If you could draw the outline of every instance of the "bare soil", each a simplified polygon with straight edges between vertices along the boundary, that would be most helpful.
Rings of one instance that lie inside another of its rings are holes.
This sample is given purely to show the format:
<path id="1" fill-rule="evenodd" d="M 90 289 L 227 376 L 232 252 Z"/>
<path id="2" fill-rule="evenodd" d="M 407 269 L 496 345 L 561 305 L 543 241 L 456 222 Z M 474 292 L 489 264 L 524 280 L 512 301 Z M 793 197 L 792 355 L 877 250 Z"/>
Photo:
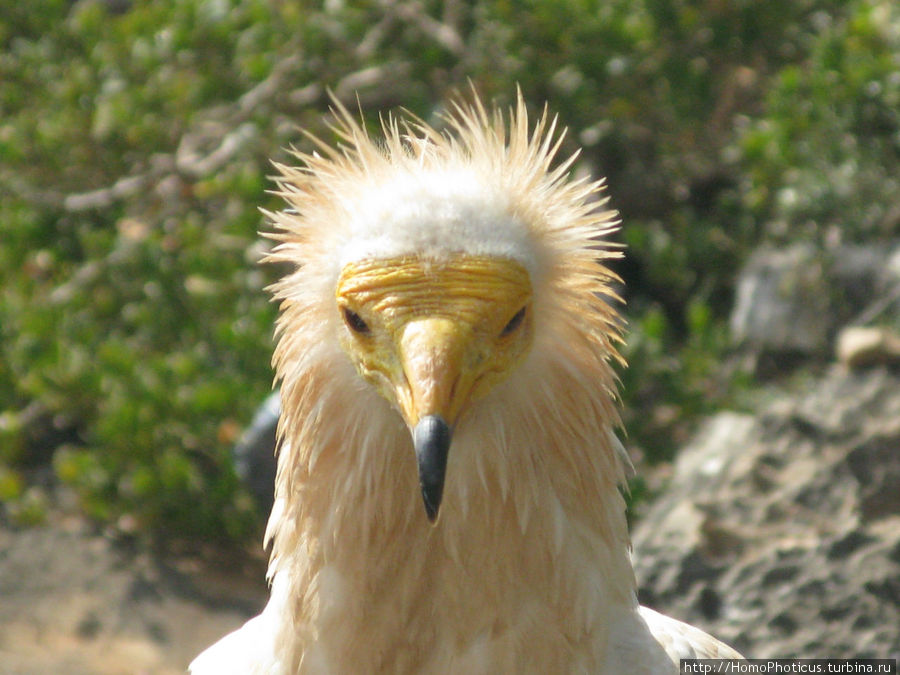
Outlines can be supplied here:
<path id="1" fill-rule="evenodd" d="M 57 516 L 42 528 L 16 529 L 0 524 L 0 675 L 146 675 L 183 674 L 193 657 L 207 646 L 260 611 L 266 600 L 264 557 L 231 552 L 224 556 L 153 555 L 133 544 L 99 534 L 79 518 Z"/>

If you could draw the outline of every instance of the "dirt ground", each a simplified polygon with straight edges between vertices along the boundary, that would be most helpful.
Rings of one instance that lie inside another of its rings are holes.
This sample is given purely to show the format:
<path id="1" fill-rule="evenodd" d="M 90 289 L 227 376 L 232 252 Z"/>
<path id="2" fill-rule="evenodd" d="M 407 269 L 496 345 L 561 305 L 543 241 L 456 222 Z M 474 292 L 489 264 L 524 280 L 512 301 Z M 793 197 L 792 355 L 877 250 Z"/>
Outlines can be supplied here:
<path id="1" fill-rule="evenodd" d="M 58 517 L 43 527 L 13 530 L 0 524 L 0 675 L 169 675 L 184 673 L 192 658 L 215 640 L 240 625 L 263 607 L 267 593 L 264 581 L 265 561 L 262 553 L 201 560 L 195 556 L 156 556 L 97 533 L 77 518 Z"/>

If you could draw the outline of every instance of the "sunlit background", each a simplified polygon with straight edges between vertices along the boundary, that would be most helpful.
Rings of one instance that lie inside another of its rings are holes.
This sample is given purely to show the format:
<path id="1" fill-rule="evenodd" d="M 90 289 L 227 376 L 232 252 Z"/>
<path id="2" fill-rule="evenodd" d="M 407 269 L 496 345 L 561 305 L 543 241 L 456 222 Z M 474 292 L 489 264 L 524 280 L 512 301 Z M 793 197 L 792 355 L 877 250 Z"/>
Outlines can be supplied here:
<path id="1" fill-rule="evenodd" d="M 49 522 L 58 510 L 76 514 L 110 533 L 180 548 L 201 542 L 257 547 L 263 514 L 234 472 L 231 449 L 273 386 L 270 359 L 275 311 L 264 289 L 280 272 L 257 264 L 270 244 L 257 233 L 269 228 L 258 208 L 280 208 L 270 189 L 271 161 L 291 161 L 287 147 L 311 147 L 301 128 L 334 140 L 326 123 L 330 92 L 377 127 L 379 114 L 401 107 L 434 123 L 449 100 L 474 86 L 485 99 L 508 106 L 519 87 L 534 114 L 546 103 L 568 129 L 563 154 L 582 149 L 574 172 L 607 177 L 612 206 L 621 212 L 626 258 L 620 265 L 629 323 L 624 351 L 631 368 L 621 372 L 627 443 L 643 477 L 632 486 L 638 513 L 665 477 L 664 466 L 712 410 L 750 406 L 774 380 L 795 376 L 795 362 L 742 354 L 734 317 L 738 273 L 761 247 L 782 250 L 799 244 L 816 270 L 855 244 L 886 251 L 900 235 L 900 8 L 890 0 L 530 0 L 311 2 L 280 0 L 0 0 L 0 524 L 17 529 Z M 825 337 L 868 307 L 840 293 L 814 310 L 833 319 Z M 787 349 L 812 367 L 833 357 L 830 341 Z"/>

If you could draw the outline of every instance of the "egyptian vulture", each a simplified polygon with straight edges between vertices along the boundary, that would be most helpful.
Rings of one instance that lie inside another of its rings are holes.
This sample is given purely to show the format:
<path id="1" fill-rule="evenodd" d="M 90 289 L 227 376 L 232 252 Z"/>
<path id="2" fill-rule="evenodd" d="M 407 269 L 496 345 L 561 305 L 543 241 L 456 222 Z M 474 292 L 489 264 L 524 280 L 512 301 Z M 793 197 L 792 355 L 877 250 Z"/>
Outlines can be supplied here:
<path id="1" fill-rule="evenodd" d="M 420 120 L 389 117 L 382 122 L 383 139 L 377 141 L 339 104 L 333 125 L 342 142 L 335 149 L 316 139 L 317 152 L 296 154 L 300 167 L 279 166 L 279 192 L 290 208 L 268 215 L 277 229 L 271 260 L 292 264 L 292 271 L 273 287 L 280 307 L 274 363 L 283 398 L 275 502 L 269 522 L 271 598 L 262 613 L 202 653 L 190 667 L 195 675 L 408 673 L 425 674 L 549 673 L 632 674 L 677 673 L 679 657 L 738 657 L 734 651 L 699 630 L 638 606 L 622 494 L 626 458 L 613 433 L 619 422 L 614 370 L 621 327 L 608 259 L 618 254 L 604 239 L 617 228 L 616 213 L 603 208 L 603 182 L 571 178 L 573 158 L 555 164 L 562 137 L 546 112 L 531 126 L 521 96 L 510 113 L 488 112 L 478 100 L 453 107 L 439 132 Z"/>

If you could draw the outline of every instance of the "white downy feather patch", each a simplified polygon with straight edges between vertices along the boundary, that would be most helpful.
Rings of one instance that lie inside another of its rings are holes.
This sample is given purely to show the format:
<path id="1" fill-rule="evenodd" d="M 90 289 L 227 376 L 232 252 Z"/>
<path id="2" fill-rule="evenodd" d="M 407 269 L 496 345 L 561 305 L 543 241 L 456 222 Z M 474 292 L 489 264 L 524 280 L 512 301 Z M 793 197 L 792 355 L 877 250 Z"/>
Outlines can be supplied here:
<path id="1" fill-rule="evenodd" d="M 347 238 L 340 252 L 340 265 L 368 258 L 389 258 L 407 255 L 440 258 L 451 253 L 494 256 L 518 260 L 534 277 L 535 253 L 528 226 L 513 214 L 509 198 L 501 185 L 487 183 L 471 166 L 446 169 L 435 169 L 414 174 L 403 170 L 382 180 L 377 180 L 355 195 L 353 203 L 345 205 L 349 213 Z"/>

